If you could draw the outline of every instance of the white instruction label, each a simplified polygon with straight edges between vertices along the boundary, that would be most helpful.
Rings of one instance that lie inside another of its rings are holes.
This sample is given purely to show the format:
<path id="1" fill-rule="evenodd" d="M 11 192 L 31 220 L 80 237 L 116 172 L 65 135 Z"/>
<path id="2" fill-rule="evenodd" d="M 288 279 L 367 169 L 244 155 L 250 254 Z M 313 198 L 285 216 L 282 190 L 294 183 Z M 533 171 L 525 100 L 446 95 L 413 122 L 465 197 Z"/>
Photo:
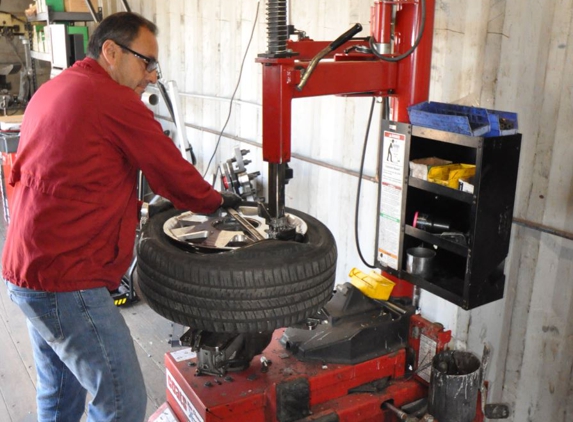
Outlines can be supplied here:
<path id="1" fill-rule="evenodd" d="M 433 340 L 426 336 L 422 334 L 420 337 L 420 344 L 418 358 L 418 368 L 427 365 L 427 367 L 416 374 L 424 380 L 429 383 L 430 381 L 431 368 L 431 364 L 432 360 L 436 353 L 437 345 L 436 341 Z"/>
<path id="2" fill-rule="evenodd" d="M 176 418 L 170 408 L 166 407 L 155 419 L 148 421 L 151 422 L 178 422 Z"/>
<path id="3" fill-rule="evenodd" d="M 191 359 L 196 357 L 196 352 L 192 352 L 190 348 L 187 348 L 176 351 L 170 353 L 173 358 L 176 362 L 180 362 L 182 361 Z"/>
<path id="4" fill-rule="evenodd" d="M 169 371 L 169 370 L 166 371 L 167 385 L 168 390 L 176 401 L 180 408 L 187 417 L 187 422 L 204 422 L 204 420 L 201 416 L 198 411 L 189 399 L 185 394 L 183 390 Z"/>
<path id="5" fill-rule="evenodd" d="M 380 215 L 378 259 L 382 265 L 398 270 L 398 258 L 400 246 L 400 239 L 402 208 L 403 188 L 405 163 L 406 135 L 389 131 L 384 131 L 382 156 L 382 177 L 380 185 L 381 193 L 381 202 Z"/>

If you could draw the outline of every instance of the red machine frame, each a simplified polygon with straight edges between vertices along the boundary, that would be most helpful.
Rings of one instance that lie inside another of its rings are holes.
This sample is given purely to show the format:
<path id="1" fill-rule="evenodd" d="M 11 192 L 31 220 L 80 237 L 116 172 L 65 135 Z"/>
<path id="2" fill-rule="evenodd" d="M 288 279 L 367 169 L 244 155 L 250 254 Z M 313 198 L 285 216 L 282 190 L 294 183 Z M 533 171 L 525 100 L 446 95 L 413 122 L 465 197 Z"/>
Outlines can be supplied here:
<path id="1" fill-rule="evenodd" d="M 414 53 L 398 62 L 390 62 L 361 54 L 342 54 L 346 48 L 357 45 L 367 46 L 367 41 L 350 41 L 325 57 L 334 61 L 320 62 L 306 86 L 300 91 L 296 88 L 302 78 L 301 74 L 308 66 L 310 60 L 330 43 L 310 40 L 288 41 L 288 49 L 298 53 L 297 56 L 286 58 L 258 58 L 263 65 L 263 159 L 270 163 L 282 164 L 291 160 L 291 104 L 293 99 L 329 95 L 353 95 L 388 96 L 393 100 L 392 113 L 392 121 L 409 122 L 407 110 L 408 106 L 428 99 L 429 93 L 435 0 L 426 0 L 426 14 L 425 27 L 421 40 Z M 390 6 L 395 5 L 401 9 L 396 13 L 395 28 L 395 55 L 403 54 L 410 48 L 418 36 L 417 31 L 419 25 L 418 0 L 400 0 L 396 1 L 378 1 L 373 8 L 372 16 L 380 24 L 372 28 L 372 34 L 389 33 L 383 27 L 388 17 L 388 12 L 381 13 Z"/>

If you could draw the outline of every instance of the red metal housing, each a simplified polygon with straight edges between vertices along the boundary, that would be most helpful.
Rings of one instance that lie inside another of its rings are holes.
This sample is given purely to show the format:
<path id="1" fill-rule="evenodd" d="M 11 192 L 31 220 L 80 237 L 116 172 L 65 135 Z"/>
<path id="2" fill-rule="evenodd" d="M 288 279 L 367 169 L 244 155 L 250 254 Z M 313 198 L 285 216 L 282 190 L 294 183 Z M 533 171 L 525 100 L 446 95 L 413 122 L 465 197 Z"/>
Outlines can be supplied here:
<path id="1" fill-rule="evenodd" d="M 330 43 L 306 40 L 288 43 L 288 49 L 299 54 L 290 58 L 262 58 L 256 59 L 263 64 L 263 159 L 270 163 L 282 164 L 291 160 L 291 103 L 292 99 L 326 95 L 356 95 L 391 96 L 394 121 L 408 122 L 407 107 L 411 105 L 428 99 L 430 78 L 435 0 L 426 0 L 425 30 L 420 42 L 414 53 L 398 62 L 384 61 L 372 55 L 350 56 L 343 54 L 345 49 L 358 44 L 366 45 L 366 41 L 350 41 L 334 51 L 318 64 L 307 85 L 299 92 L 296 87 L 311 59 Z M 398 9 L 396 13 L 394 55 L 401 55 L 410 49 L 418 35 L 417 31 L 420 23 L 420 6 L 418 0 L 393 1 L 374 6 L 387 11 L 387 3 L 395 4 Z M 383 20 L 387 26 L 388 13 L 380 13 Z M 380 34 L 387 39 L 387 30 L 377 29 Z"/>
<path id="2" fill-rule="evenodd" d="M 271 343 L 261 355 L 273 363 L 265 369 L 260 359 L 255 359 L 248 370 L 234 373 L 230 372 L 228 377 L 196 376 L 196 358 L 178 358 L 178 352 L 165 354 L 168 410 L 163 406 L 149 422 L 158 422 L 160 414 L 172 413 L 179 422 L 273 422 L 287 419 L 276 417 L 281 412 L 298 404 L 284 403 L 279 396 L 283 386 L 301 381 L 308 386 L 308 390 L 301 395 L 295 389 L 287 393 L 298 398 L 299 404 L 308 409 L 308 415 L 293 420 L 306 422 L 330 416 L 341 422 L 396 422 L 400 419 L 382 405 L 388 401 L 398 408 L 427 396 L 427 384 L 420 376 L 405 376 L 407 363 L 406 349 L 354 365 L 326 364 L 319 362 L 300 362 L 277 342 L 284 330 L 277 330 Z M 434 354 L 443 350 L 451 338 L 451 331 L 445 331 L 442 326 L 416 315 L 411 318 L 410 336 L 408 342 L 410 351 L 416 358 L 429 350 L 427 345 L 421 347 L 421 343 L 431 341 L 435 347 Z M 391 377 L 388 386 L 375 389 L 376 382 L 386 377 Z M 475 422 L 483 422 L 479 404 Z M 351 390 L 361 387 L 361 392 Z"/>

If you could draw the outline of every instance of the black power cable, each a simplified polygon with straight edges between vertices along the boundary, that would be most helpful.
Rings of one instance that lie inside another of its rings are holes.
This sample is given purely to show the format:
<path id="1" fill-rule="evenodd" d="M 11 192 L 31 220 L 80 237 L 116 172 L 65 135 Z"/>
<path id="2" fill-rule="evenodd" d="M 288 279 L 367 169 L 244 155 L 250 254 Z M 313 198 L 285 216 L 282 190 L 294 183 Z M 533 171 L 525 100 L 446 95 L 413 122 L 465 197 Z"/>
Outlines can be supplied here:
<path id="1" fill-rule="evenodd" d="M 204 179 L 205 178 L 209 170 L 211 164 L 215 156 L 220 144 L 221 139 L 228 124 L 232 113 L 233 103 L 240 84 L 244 66 L 250 46 L 252 42 L 258 18 L 260 5 L 260 0 L 257 3 L 257 5 L 255 17 L 249 40 L 244 54 L 240 68 L 239 75 L 236 86 L 230 100 L 229 109 L 228 115 L 223 127 L 220 132 L 215 148 L 203 175 Z"/>
<path id="2" fill-rule="evenodd" d="M 367 267 L 372 268 L 376 268 L 376 266 L 371 264 L 367 263 L 362 253 L 359 240 L 358 227 L 360 197 L 364 167 L 369 134 L 371 125 L 376 98 L 373 96 L 368 120 L 364 142 L 359 173 L 358 179 L 358 183 L 355 207 L 355 224 L 354 228 L 355 238 L 356 247 L 361 260 Z"/>

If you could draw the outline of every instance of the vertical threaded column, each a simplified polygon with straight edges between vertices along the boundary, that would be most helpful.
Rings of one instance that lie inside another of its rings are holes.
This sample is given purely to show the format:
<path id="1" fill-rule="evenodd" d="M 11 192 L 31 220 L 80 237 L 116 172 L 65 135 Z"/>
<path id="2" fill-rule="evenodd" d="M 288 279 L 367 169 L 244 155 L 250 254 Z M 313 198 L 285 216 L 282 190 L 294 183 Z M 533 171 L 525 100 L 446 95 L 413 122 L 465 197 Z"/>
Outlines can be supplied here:
<path id="1" fill-rule="evenodd" d="M 287 0 L 267 0 L 267 54 L 274 56 L 283 56 L 288 53 L 287 50 L 288 33 L 287 18 Z"/>

